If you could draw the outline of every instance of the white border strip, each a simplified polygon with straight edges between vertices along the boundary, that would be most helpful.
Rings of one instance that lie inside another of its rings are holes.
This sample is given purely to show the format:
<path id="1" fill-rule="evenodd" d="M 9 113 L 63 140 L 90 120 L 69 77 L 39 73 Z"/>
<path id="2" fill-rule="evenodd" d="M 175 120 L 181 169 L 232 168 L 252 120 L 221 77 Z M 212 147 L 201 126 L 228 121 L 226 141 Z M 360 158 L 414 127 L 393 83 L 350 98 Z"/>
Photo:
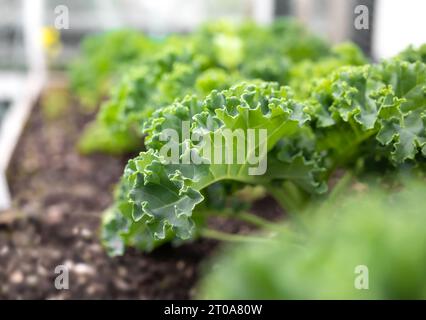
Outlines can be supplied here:
<path id="1" fill-rule="evenodd" d="M 8 167 L 16 145 L 33 106 L 36 102 L 42 90 L 44 82 L 44 76 L 31 75 L 27 77 L 22 88 L 23 95 L 16 97 L 11 97 L 12 103 L 3 120 L 0 130 L 0 211 L 10 208 L 11 203 L 11 199 L 8 187 L 7 188 L 6 172 Z"/>
<path id="2" fill-rule="evenodd" d="M 46 63 L 41 39 L 43 23 L 43 11 L 45 7 L 45 0 L 22 0 L 22 22 L 25 48 L 29 72 L 27 76 L 22 78 L 22 82 L 18 86 L 18 92 L 12 92 L 9 97 L 7 91 L 4 95 L 12 100 L 12 104 L 4 118 L 0 130 L 0 211 L 10 208 L 11 204 L 11 197 L 7 186 L 6 177 L 6 171 L 21 133 L 24 127 L 33 105 L 35 104 L 43 88 L 46 77 Z"/>

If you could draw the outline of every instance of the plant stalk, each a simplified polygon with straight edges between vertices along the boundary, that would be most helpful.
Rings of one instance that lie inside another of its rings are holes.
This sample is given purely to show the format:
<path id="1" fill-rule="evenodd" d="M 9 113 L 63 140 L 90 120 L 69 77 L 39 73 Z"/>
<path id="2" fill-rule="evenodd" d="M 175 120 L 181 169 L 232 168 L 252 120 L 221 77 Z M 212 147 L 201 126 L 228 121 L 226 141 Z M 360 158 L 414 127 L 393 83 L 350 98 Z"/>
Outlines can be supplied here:
<path id="1" fill-rule="evenodd" d="M 211 229 L 210 229 L 204 228 L 206 229 L 201 230 L 201 236 L 205 238 L 221 241 L 227 242 L 250 243 L 264 243 L 269 242 L 272 240 L 270 238 L 264 237 L 266 238 L 245 235 L 233 234 L 223 232 Z"/>

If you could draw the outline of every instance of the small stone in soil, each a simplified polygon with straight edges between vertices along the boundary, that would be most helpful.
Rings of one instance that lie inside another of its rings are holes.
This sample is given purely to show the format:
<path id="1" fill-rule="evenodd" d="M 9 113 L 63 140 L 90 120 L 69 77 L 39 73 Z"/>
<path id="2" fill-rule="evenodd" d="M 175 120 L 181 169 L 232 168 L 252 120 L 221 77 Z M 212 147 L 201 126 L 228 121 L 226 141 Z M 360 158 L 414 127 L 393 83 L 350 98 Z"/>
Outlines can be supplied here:
<path id="1" fill-rule="evenodd" d="M 9 247 L 5 245 L 6 246 L 3 246 L 0 250 L 0 256 L 4 256 L 8 254 L 9 250 Z"/>
<path id="2" fill-rule="evenodd" d="M 92 233 L 89 229 L 85 228 L 83 228 L 80 233 L 81 233 L 81 236 L 86 239 L 88 239 L 92 237 Z"/>
<path id="3" fill-rule="evenodd" d="M 55 225 L 61 223 L 63 220 L 64 213 L 61 207 L 56 205 L 55 205 L 53 206 L 52 206 L 48 209 L 46 217 L 46 223 L 50 224 L 51 225 Z"/>
<path id="4" fill-rule="evenodd" d="M 26 283 L 31 286 L 36 286 L 38 284 L 38 280 L 37 276 L 31 275 L 32 276 L 28 276 L 26 280 Z"/>
<path id="5" fill-rule="evenodd" d="M 19 284 L 23 282 L 24 278 L 24 276 L 22 272 L 20 271 L 16 271 L 12 273 L 10 277 L 10 281 L 15 284 Z"/>
<path id="6" fill-rule="evenodd" d="M 181 271 L 182 270 L 185 268 L 185 262 L 181 260 L 180 259 L 177 263 L 177 269 Z"/>
<path id="7" fill-rule="evenodd" d="M 72 270 L 79 275 L 91 275 L 95 274 L 95 269 L 91 266 L 87 264 L 82 263 L 78 263 L 73 266 Z"/>

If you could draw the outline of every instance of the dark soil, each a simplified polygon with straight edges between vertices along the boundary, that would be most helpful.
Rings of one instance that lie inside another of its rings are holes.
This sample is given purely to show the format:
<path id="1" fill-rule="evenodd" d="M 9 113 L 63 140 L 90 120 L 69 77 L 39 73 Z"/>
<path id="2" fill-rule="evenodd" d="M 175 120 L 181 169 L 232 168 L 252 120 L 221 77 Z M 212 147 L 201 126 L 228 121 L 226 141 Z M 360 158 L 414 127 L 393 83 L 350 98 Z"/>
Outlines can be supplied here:
<path id="1" fill-rule="evenodd" d="M 201 263 L 205 261 L 217 247 L 217 242 L 209 240 L 201 240 L 176 248 L 165 246 L 150 254 L 144 254 L 129 248 L 124 256 L 116 258 L 108 258 L 99 242 L 98 233 L 102 211 L 111 204 L 114 184 L 118 181 L 127 159 L 103 155 L 81 156 L 75 151 L 75 144 L 84 126 L 94 116 L 81 113 L 74 103 L 57 118 L 47 120 L 38 105 L 33 111 L 15 153 L 9 173 L 9 179 L 14 202 L 14 209 L 0 215 L 0 299 L 187 299 L 194 296 Z M 54 285 L 57 265 L 65 265 L 70 269 L 69 290 L 57 290 Z M 251 228 L 241 223 L 215 220 L 210 223 L 217 229 L 235 232 L 247 232 Z M 279 210 L 272 200 L 266 199 L 256 204 L 257 212 L 273 218 L 279 215 Z"/>

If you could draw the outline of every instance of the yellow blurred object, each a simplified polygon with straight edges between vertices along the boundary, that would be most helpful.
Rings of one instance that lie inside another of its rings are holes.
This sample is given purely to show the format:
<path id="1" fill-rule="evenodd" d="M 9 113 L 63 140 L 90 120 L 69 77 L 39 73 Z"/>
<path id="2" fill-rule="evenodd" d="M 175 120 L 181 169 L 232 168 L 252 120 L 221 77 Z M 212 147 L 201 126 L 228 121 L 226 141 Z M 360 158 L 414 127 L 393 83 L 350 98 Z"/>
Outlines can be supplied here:
<path id="1" fill-rule="evenodd" d="M 51 27 L 44 27 L 42 30 L 42 37 L 43 45 L 46 49 L 47 48 L 57 45 L 60 41 L 60 33 L 55 28 Z"/>
<path id="2" fill-rule="evenodd" d="M 59 54 L 61 50 L 62 46 L 60 39 L 60 32 L 56 29 L 53 27 L 49 26 L 47 27 L 43 27 L 42 30 L 42 43 L 47 53 L 50 58 L 53 58 Z"/>

